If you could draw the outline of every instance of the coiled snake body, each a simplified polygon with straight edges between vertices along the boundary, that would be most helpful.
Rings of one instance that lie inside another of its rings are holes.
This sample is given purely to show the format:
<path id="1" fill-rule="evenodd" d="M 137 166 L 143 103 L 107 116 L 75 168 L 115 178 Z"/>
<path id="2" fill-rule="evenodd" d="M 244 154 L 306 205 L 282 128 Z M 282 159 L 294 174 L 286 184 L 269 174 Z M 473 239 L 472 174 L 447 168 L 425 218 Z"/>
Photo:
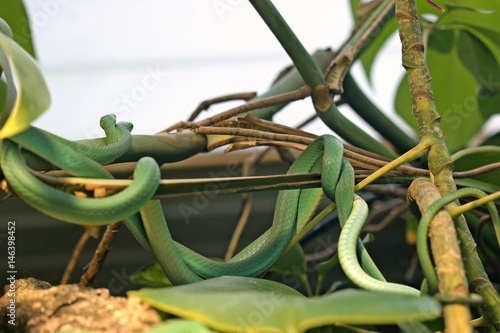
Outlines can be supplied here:
<path id="1" fill-rule="evenodd" d="M 147 248 L 152 250 L 172 283 L 183 284 L 224 275 L 255 276 L 264 272 L 279 258 L 294 235 L 305 226 L 314 214 L 323 191 L 328 198 L 336 203 L 341 223 L 344 227 L 339 241 L 339 256 L 341 265 L 349 278 L 364 288 L 416 295 L 420 294 L 417 290 L 401 285 L 386 283 L 367 254 L 358 238 L 360 230 L 366 217 L 366 206 L 361 198 L 354 194 L 354 171 L 343 155 L 343 144 L 331 135 L 323 135 L 309 145 L 288 170 L 289 174 L 320 172 L 322 189 L 310 189 L 279 191 L 272 226 L 263 234 L 229 261 L 223 262 L 209 259 L 175 242 L 171 236 L 159 201 L 151 199 L 157 189 L 160 179 L 159 167 L 152 157 L 146 156 L 139 159 L 134 174 L 134 179 L 131 185 L 117 194 L 102 198 L 80 198 L 45 184 L 26 164 L 21 153 L 21 148 L 32 152 L 74 176 L 82 177 L 112 179 L 111 174 L 101 165 L 112 162 L 131 148 L 131 125 L 126 123 L 116 123 L 115 117 L 111 115 L 102 118 L 101 125 L 105 131 L 108 145 L 91 147 L 68 141 L 34 127 L 1 142 L 1 167 L 11 190 L 30 205 L 50 216 L 73 223 L 89 225 L 102 225 L 124 220 L 135 237 Z M 356 248 L 362 258 L 365 271 L 357 263 Z"/>

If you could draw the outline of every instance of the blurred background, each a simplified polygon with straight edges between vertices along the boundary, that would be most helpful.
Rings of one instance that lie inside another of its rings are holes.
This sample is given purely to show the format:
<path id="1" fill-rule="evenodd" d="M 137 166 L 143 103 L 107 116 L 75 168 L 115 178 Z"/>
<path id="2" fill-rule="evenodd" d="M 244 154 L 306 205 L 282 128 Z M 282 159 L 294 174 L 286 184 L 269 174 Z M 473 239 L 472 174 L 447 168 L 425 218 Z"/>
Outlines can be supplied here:
<path id="1" fill-rule="evenodd" d="M 229 93 L 248 91 L 264 92 L 278 72 L 290 62 L 286 54 L 249 3 L 242 0 L 190 0 L 184 1 L 166 0 L 71 0 L 27 0 L 26 4 L 30 15 L 38 59 L 49 84 L 53 100 L 51 109 L 37 121 L 36 125 L 70 139 L 79 139 L 103 136 L 98 125 L 100 116 L 114 112 L 119 119 L 133 122 L 135 134 L 152 134 L 178 121 L 185 119 L 202 100 Z M 352 23 L 348 1 L 292 1 L 283 0 L 274 2 L 309 52 L 330 47 L 338 48 L 350 34 Z M 399 37 L 394 36 L 385 48 L 383 59 L 377 63 L 371 92 L 374 99 L 384 110 L 391 112 L 394 88 L 403 75 L 400 57 Z M 314 112 L 307 100 L 295 104 L 274 120 L 294 126 Z M 319 132 L 330 131 L 317 120 L 309 130 Z M 362 87 L 369 88 L 363 75 L 357 75 Z M 210 110 L 215 113 L 229 106 Z M 363 74 L 356 65 L 355 74 Z"/>

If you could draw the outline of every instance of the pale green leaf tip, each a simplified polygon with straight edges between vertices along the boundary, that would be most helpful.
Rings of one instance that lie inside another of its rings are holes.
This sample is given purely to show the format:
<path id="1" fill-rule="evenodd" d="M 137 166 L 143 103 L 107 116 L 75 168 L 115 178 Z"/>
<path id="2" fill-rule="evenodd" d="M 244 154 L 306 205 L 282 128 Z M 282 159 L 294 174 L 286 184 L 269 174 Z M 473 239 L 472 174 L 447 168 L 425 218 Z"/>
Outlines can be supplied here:
<path id="1" fill-rule="evenodd" d="M 4 34 L 12 39 L 13 37 L 13 33 L 10 27 L 6 21 L 1 18 L 0 19 L 0 32 Z"/>
<path id="2" fill-rule="evenodd" d="M 28 53 L 5 33 L 4 34 L 5 26 L 0 28 L 0 51 L 2 54 L 3 63 L 0 64 L 9 75 L 7 75 L 7 86 L 15 87 L 15 100 L 11 110 L 4 109 L 2 112 L 8 112 L 9 116 L 0 130 L 0 138 L 6 138 L 11 137 L 24 131 L 29 128 L 31 123 L 47 110 L 51 103 L 50 95 L 47 84 L 36 63 L 29 53 Z"/>

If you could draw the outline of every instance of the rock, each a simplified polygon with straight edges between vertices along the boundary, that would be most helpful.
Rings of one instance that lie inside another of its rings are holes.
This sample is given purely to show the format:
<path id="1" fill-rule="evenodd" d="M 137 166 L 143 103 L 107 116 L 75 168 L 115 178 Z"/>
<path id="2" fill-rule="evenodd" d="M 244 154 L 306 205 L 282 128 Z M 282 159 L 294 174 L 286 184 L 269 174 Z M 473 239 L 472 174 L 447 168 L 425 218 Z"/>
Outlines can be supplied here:
<path id="1" fill-rule="evenodd" d="M 141 302 L 138 298 L 133 297 L 127 298 L 110 296 L 109 291 L 105 289 L 82 288 L 77 285 L 69 285 L 51 286 L 49 283 L 32 278 L 16 280 L 15 296 L 8 284 L 4 289 L 4 294 L 0 299 L 0 332 L 13 333 L 39 333 L 80 331 L 84 330 L 97 332 L 122 333 L 141 332 L 162 321 L 157 312 Z M 15 325 L 8 324 L 12 317 L 7 316 L 13 310 L 8 308 L 13 298 L 15 302 Z"/>

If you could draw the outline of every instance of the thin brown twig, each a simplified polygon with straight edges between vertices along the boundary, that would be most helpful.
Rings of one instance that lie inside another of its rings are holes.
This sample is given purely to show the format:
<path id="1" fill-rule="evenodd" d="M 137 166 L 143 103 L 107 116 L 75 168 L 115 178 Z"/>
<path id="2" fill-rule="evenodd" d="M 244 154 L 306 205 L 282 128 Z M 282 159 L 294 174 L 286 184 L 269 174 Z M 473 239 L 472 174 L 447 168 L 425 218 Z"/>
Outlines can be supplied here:
<path id="1" fill-rule="evenodd" d="M 91 236 L 91 232 L 87 229 L 85 229 L 84 233 L 83 233 L 75 246 L 70 259 L 66 267 L 60 282 L 60 284 L 68 284 L 71 278 L 73 272 L 84 248 Z"/>
<path id="2" fill-rule="evenodd" d="M 311 90 L 308 86 L 304 86 L 290 92 L 285 93 L 262 99 L 258 100 L 251 101 L 239 106 L 200 121 L 201 122 L 194 123 L 195 126 L 209 126 L 224 120 L 238 115 L 244 113 L 254 110 L 290 102 L 293 101 L 303 99 L 311 95 Z"/>
<path id="3" fill-rule="evenodd" d="M 233 257 L 239 242 L 244 229 L 247 223 L 250 216 L 253 200 L 253 193 L 243 193 L 242 196 L 241 208 L 239 217 L 237 225 L 234 231 L 231 239 L 225 256 L 225 260 L 227 261 Z M 242 176 L 250 176 L 254 175 L 256 167 L 262 160 L 267 153 L 271 151 L 272 148 L 269 148 L 257 154 L 250 160 L 245 161 L 245 163 L 243 167 Z"/>
<path id="4" fill-rule="evenodd" d="M 244 123 L 254 127 L 262 127 L 266 129 L 270 132 L 295 135 L 304 137 L 314 139 L 318 138 L 318 135 L 302 130 L 299 128 L 292 127 L 276 123 L 258 118 L 251 114 L 247 114 L 243 117 L 237 117 L 238 123 Z M 217 127 L 218 125 L 221 123 L 217 123 Z"/>
<path id="5" fill-rule="evenodd" d="M 187 121 L 191 122 L 195 120 L 198 115 L 203 111 L 207 109 L 211 106 L 220 103 L 236 100 L 243 100 L 248 101 L 257 96 L 257 92 L 245 92 L 241 93 L 235 93 L 217 97 L 203 101 L 193 112 Z"/>
<path id="6" fill-rule="evenodd" d="M 247 101 L 257 96 L 256 92 L 245 92 L 241 93 L 236 93 L 220 96 L 210 99 L 208 99 L 200 103 L 196 109 L 192 113 L 186 121 L 182 121 L 175 124 L 160 132 L 168 133 L 174 130 L 185 128 L 189 127 L 192 123 L 199 115 L 202 111 L 206 110 L 213 105 L 220 103 L 237 100 L 243 100 Z"/>
<path id="7" fill-rule="evenodd" d="M 307 263 L 316 263 L 324 261 L 328 259 L 337 253 L 338 247 L 338 243 L 332 243 L 332 244 L 325 248 L 319 251 L 315 251 L 312 253 L 308 253 L 305 255 L 305 259 Z"/>
<path id="8" fill-rule="evenodd" d="M 350 160 L 353 160 L 366 163 L 366 164 L 374 166 L 378 168 L 385 166 L 389 162 L 375 158 L 369 157 L 362 154 L 356 152 L 346 147 L 344 150 L 344 156 Z M 421 169 L 413 167 L 406 166 L 402 165 L 395 169 L 396 170 L 408 174 L 418 176 L 429 176 L 429 171 L 425 169 Z"/>
<path id="9" fill-rule="evenodd" d="M 232 151 L 244 149 L 264 146 L 265 147 L 269 147 L 284 148 L 302 151 L 307 147 L 306 145 L 297 143 L 281 141 L 269 140 L 253 139 L 249 139 L 239 138 L 239 140 L 234 140 L 228 139 L 227 142 L 232 144 L 225 150 L 226 153 Z M 224 145 L 219 145 L 219 141 L 211 146 L 210 144 L 208 151 Z"/>
<path id="10" fill-rule="evenodd" d="M 208 127 L 200 127 L 191 129 L 194 133 L 236 136 L 250 137 L 260 139 L 264 139 L 276 141 L 282 141 L 298 143 L 304 145 L 308 145 L 313 142 L 313 138 L 308 138 L 298 135 L 282 134 L 243 128 L 225 128 L 206 126 Z M 344 155 L 346 158 L 366 163 L 367 164 L 379 167 L 385 166 L 388 162 L 365 156 L 352 150 L 348 149 L 344 149 Z M 423 176 L 429 176 L 429 170 L 415 168 L 406 166 L 399 166 L 396 170 L 412 175 Z M 224 141 L 224 144 L 237 141 L 237 139 L 228 138 L 230 139 Z M 218 141 L 217 146 L 222 143 L 222 141 Z M 215 147 L 211 146 L 212 150 Z"/>
<path id="11" fill-rule="evenodd" d="M 234 255 L 237 247 L 241 238 L 241 236 L 250 216 L 252 206 L 253 198 L 253 193 L 244 193 L 242 195 L 241 208 L 240 213 L 236 227 L 233 232 L 228 248 L 225 255 L 224 260 L 227 261 L 231 259 Z"/>
<path id="12" fill-rule="evenodd" d="M 390 162 L 391 160 L 390 159 L 386 157 L 372 152 L 355 146 L 348 144 L 344 143 L 344 149 L 349 151 L 355 153 L 371 158 L 377 160 Z"/>
<path id="13" fill-rule="evenodd" d="M 500 162 L 496 162 L 473 169 L 465 171 L 459 172 L 453 172 L 453 177 L 456 178 L 465 178 L 472 177 L 489 172 L 500 169 Z"/>
<path id="14" fill-rule="evenodd" d="M 392 201 L 390 207 L 388 204 L 387 209 L 382 210 L 385 212 L 390 211 L 379 223 L 375 224 L 366 224 L 363 229 L 363 232 L 372 232 L 372 233 L 380 231 L 386 227 L 392 222 L 402 213 L 408 208 L 408 204 L 403 200 L 397 200 L 399 204 L 395 205 Z M 380 213 L 376 215 L 379 215 L 383 212 L 378 212 Z"/>
<path id="15" fill-rule="evenodd" d="M 108 225 L 96 250 L 92 259 L 87 268 L 87 269 L 80 279 L 79 285 L 82 287 L 87 287 L 94 279 L 100 270 L 105 259 L 108 253 L 111 248 L 111 245 L 122 223 L 123 222 L 116 222 Z"/>
<path id="16" fill-rule="evenodd" d="M 278 134 L 270 132 L 260 131 L 251 129 L 237 128 L 223 128 L 217 127 L 205 126 L 203 127 L 193 128 L 192 131 L 197 134 L 205 134 L 228 135 L 234 135 L 264 139 L 279 141 L 285 141 L 298 143 L 307 145 L 313 142 L 313 139 L 307 138 L 301 136 L 285 134 Z"/>

